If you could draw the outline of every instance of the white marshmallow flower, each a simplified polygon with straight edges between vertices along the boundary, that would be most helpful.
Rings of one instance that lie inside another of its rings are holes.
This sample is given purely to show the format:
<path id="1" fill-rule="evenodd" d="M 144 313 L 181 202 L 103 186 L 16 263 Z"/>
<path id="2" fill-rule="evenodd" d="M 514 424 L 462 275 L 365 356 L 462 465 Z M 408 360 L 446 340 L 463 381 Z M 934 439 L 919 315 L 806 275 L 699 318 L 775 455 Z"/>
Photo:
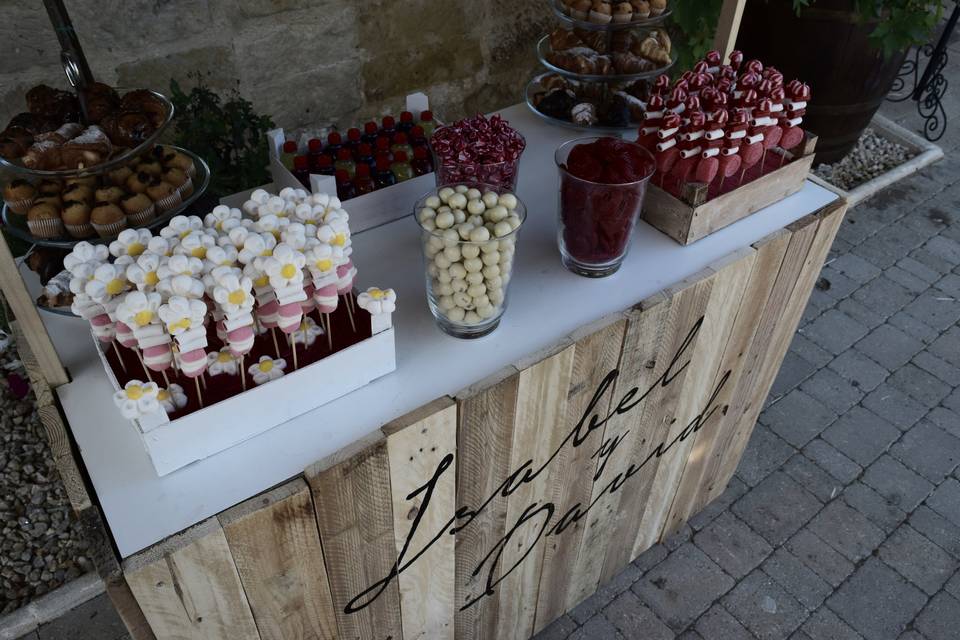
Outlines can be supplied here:
<path id="1" fill-rule="evenodd" d="M 93 277 L 85 284 L 85 293 L 96 302 L 103 303 L 127 291 L 129 287 L 129 283 L 126 277 L 125 268 L 122 264 L 112 264 L 106 263 L 97 267 L 93 273 Z"/>
<path id="2" fill-rule="evenodd" d="M 313 319 L 305 315 L 298 329 L 291 335 L 295 344 L 302 344 L 308 347 L 312 346 L 318 337 L 324 335 L 324 331 Z"/>
<path id="3" fill-rule="evenodd" d="M 186 394 L 180 385 L 173 383 L 167 389 L 160 388 L 157 397 L 158 402 L 167 414 L 171 414 L 183 408 L 187 405 L 188 399 Z"/>
<path id="4" fill-rule="evenodd" d="M 203 321 L 207 311 L 206 304 L 201 300 L 187 298 L 179 296 L 172 296 L 167 303 L 160 306 L 158 310 L 158 315 L 165 325 L 167 330 L 171 335 L 176 336 L 190 330 L 203 326 Z"/>
<path id="5" fill-rule="evenodd" d="M 332 218 L 327 222 L 317 228 L 317 238 L 322 242 L 343 248 L 349 245 L 351 236 L 348 224 L 343 218 Z"/>
<path id="6" fill-rule="evenodd" d="M 129 256 L 135 259 L 146 251 L 153 236 L 149 229 L 125 229 L 118 235 L 116 240 L 110 243 L 109 248 L 110 254 L 118 258 L 125 256 Z"/>
<path id="7" fill-rule="evenodd" d="M 117 308 L 117 318 L 132 328 L 138 328 L 153 324 L 159 324 L 160 320 L 158 314 L 162 301 L 160 294 L 154 292 L 146 293 L 138 291 L 134 291 L 127 294 Z"/>
<path id="8" fill-rule="evenodd" d="M 252 227 L 260 233 L 268 233 L 274 236 L 275 240 L 279 241 L 281 237 L 282 231 L 291 221 L 287 218 L 272 214 L 261 216 Z"/>
<path id="9" fill-rule="evenodd" d="M 64 268 L 72 274 L 74 274 L 74 270 L 80 265 L 91 263 L 99 264 L 107 261 L 109 257 L 109 252 L 107 246 L 103 245 L 93 245 L 86 241 L 81 241 L 75 245 L 72 251 L 63 260 Z"/>
<path id="10" fill-rule="evenodd" d="M 212 352 L 207 355 L 207 371 L 211 376 L 215 376 L 223 374 L 230 375 L 237 375 L 239 372 L 239 359 L 232 354 L 229 348 L 225 347 L 218 352 Z"/>
<path id="11" fill-rule="evenodd" d="M 357 301 L 360 307 L 368 311 L 371 315 L 375 315 L 389 313 L 393 313 L 396 308 L 396 292 L 392 289 L 381 289 L 373 287 L 359 294 Z"/>
<path id="12" fill-rule="evenodd" d="M 173 237 L 168 238 L 159 236 L 154 236 L 149 242 L 147 246 L 147 251 L 160 256 L 169 257 L 174 254 L 176 247 L 179 243 L 179 238 Z"/>
<path id="13" fill-rule="evenodd" d="M 239 226 L 242 216 L 240 209 L 232 208 L 225 205 L 218 205 L 208 214 L 204 218 L 204 226 L 217 232 L 222 233 L 227 233 L 232 229 Z"/>
<path id="14" fill-rule="evenodd" d="M 262 264 L 263 271 L 269 276 L 271 286 L 277 289 L 281 289 L 303 283 L 303 268 L 306 263 L 305 254 L 287 245 L 281 243 L 275 248 L 271 257 L 265 258 Z"/>
<path id="15" fill-rule="evenodd" d="M 260 357 L 259 361 L 248 368 L 248 372 L 252 377 L 254 381 L 258 386 L 279 378 L 283 376 L 286 365 L 286 361 L 281 358 L 274 359 L 265 355 Z"/>
<path id="16" fill-rule="evenodd" d="M 233 272 L 213 274 L 216 282 L 213 291 L 213 298 L 220 307 L 224 313 L 232 315 L 251 311 L 255 300 L 251 293 L 253 285 L 252 280 L 247 276 L 239 277 Z"/>
<path id="17" fill-rule="evenodd" d="M 203 261 L 198 258 L 181 254 L 175 254 L 168 259 L 158 270 L 158 277 L 162 280 L 170 279 L 179 275 L 195 277 L 203 274 Z"/>
<path id="18" fill-rule="evenodd" d="M 238 251 L 244 247 L 244 243 L 251 232 L 249 229 L 242 225 L 230 229 L 227 233 L 218 235 L 217 244 L 222 247 L 232 246 Z"/>
<path id="19" fill-rule="evenodd" d="M 204 262 L 204 270 L 207 274 L 219 267 L 232 267 L 237 264 L 238 252 L 234 246 L 228 244 L 225 246 L 213 246 L 208 249 L 206 253 L 206 258 Z"/>
<path id="20" fill-rule="evenodd" d="M 306 251 L 305 256 L 306 263 L 315 281 L 327 276 L 336 273 L 336 267 L 344 262 L 343 248 L 318 241 L 318 243 Z"/>
<path id="21" fill-rule="evenodd" d="M 199 217 L 178 215 L 171 219 L 167 226 L 160 230 L 160 236 L 164 238 L 174 238 L 179 240 L 187 236 L 192 231 L 199 231 L 203 229 L 203 222 Z"/>
<path id="22" fill-rule="evenodd" d="M 124 418 L 131 419 L 137 419 L 160 411 L 162 407 L 158 399 L 159 389 L 156 383 L 150 382 L 146 383 L 136 380 L 131 380 L 125 385 L 123 390 L 117 391 L 114 395 L 114 401 Z"/>
<path id="23" fill-rule="evenodd" d="M 307 229 L 304 224 L 297 222 L 292 222 L 283 229 L 281 233 L 281 237 L 282 243 L 287 245 L 297 250 L 303 251 L 307 243 Z"/>
<path id="24" fill-rule="evenodd" d="M 175 253 L 189 256 L 203 260 L 206 258 L 207 251 L 211 248 L 216 246 L 216 236 L 206 232 L 206 230 L 192 231 L 187 235 L 181 239 L 179 245 L 175 248 Z"/>
<path id="25" fill-rule="evenodd" d="M 276 245 L 276 239 L 271 234 L 251 233 L 246 237 L 243 246 L 238 253 L 238 259 L 241 264 L 245 265 L 253 263 L 258 257 L 267 257 L 271 256 Z"/>
<path id="26" fill-rule="evenodd" d="M 158 273 L 160 267 L 168 261 L 167 257 L 161 255 L 157 255 L 149 252 L 146 252 L 137 257 L 136 262 L 128 266 L 126 270 L 126 276 L 129 281 L 134 284 L 139 291 L 153 291 L 156 287 L 160 280 Z"/>

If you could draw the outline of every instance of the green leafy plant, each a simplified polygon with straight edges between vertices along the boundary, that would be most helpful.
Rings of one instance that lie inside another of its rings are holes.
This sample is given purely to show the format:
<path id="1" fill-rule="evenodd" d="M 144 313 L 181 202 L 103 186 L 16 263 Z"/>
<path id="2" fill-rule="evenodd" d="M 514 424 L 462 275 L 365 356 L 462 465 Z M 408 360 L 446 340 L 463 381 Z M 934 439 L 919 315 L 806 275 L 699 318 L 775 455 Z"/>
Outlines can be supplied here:
<path id="1" fill-rule="evenodd" d="M 676 36 L 673 40 L 678 57 L 677 70 L 689 69 L 713 47 L 718 18 L 723 0 L 677 0 L 670 5 L 672 13 L 673 31 Z"/>
<path id="2" fill-rule="evenodd" d="M 189 92 L 185 92 L 175 80 L 171 82 L 171 99 L 175 108 L 175 118 L 173 122 L 174 143 L 195 152 L 209 164 L 212 179 L 206 194 L 219 197 L 270 182 L 268 151 L 265 133 L 275 126 L 269 116 L 258 115 L 250 102 L 241 97 L 236 89 L 223 98 L 208 87 L 200 73 L 192 74 L 197 83 Z"/>

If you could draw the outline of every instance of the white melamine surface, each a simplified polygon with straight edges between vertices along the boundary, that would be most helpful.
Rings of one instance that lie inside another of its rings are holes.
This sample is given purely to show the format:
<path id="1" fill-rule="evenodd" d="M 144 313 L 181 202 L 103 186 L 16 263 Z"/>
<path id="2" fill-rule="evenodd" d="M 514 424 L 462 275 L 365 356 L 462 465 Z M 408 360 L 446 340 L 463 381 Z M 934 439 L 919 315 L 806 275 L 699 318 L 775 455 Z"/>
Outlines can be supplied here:
<path id="1" fill-rule="evenodd" d="M 301 472 L 305 467 L 400 416 L 444 394 L 452 394 L 561 339 L 578 328 L 631 305 L 698 272 L 715 261 L 836 200 L 836 195 L 809 182 L 800 192 L 686 248 L 644 223 L 639 223 L 630 253 L 620 273 L 599 281 L 570 274 L 561 266 L 556 240 L 558 178 L 552 155 L 561 142 L 578 136 L 573 132 L 545 124 L 521 105 L 505 109 L 504 116 L 527 137 L 527 149 L 522 159 L 518 194 L 528 207 L 529 217 L 519 237 L 509 307 L 498 330 L 480 340 L 462 341 L 445 336 L 436 328 L 426 304 L 417 224 L 408 217 L 354 236 L 354 260 L 359 269 L 358 286 L 394 287 L 398 294 L 398 311 L 393 315 L 397 347 L 397 370 L 365 387 L 225 451 L 159 479 L 132 424 L 122 418 L 111 402 L 111 387 L 95 353 L 86 322 L 42 314 L 74 381 L 57 390 L 121 555 L 128 556 Z M 397 213 L 406 213 L 414 203 L 405 199 L 395 202 Z"/>

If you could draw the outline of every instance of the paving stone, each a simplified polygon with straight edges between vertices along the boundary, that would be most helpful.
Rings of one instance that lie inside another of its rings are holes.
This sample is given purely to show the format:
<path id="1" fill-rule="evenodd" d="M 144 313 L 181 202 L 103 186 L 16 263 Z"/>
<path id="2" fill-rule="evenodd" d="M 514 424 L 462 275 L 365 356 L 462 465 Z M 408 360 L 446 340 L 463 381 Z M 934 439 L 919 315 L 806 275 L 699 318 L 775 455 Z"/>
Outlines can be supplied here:
<path id="1" fill-rule="evenodd" d="M 909 256 L 929 269 L 938 273 L 937 279 L 951 271 L 954 264 L 946 260 L 941 257 L 930 252 L 924 248 L 919 248 L 910 252 Z"/>
<path id="2" fill-rule="evenodd" d="M 604 616 L 627 638 L 649 638 L 653 640 L 670 640 L 674 639 L 674 633 L 656 617 L 652 611 L 641 603 L 638 597 L 632 591 L 624 591 L 604 609 Z"/>
<path id="3" fill-rule="evenodd" d="M 789 637 L 789 640 L 813 640 L 805 632 L 801 630 L 797 630 L 796 632 Z"/>
<path id="4" fill-rule="evenodd" d="M 943 331 L 955 324 L 960 318 L 960 301 L 936 290 L 930 289 L 916 297 L 916 299 L 904 307 L 904 311 L 932 327 Z"/>
<path id="5" fill-rule="evenodd" d="M 822 439 L 818 438 L 807 444 L 802 451 L 805 455 L 839 481 L 845 484 L 850 482 L 861 473 L 862 467 Z"/>
<path id="6" fill-rule="evenodd" d="M 904 333 L 929 345 L 940 336 L 941 331 L 930 326 L 905 311 L 901 311 L 891 316 L 887 321 L 888 324 L 900 330 Z"/>
<path id="7" fill-rule="evenodd" d="M 960 389 L 956 389 L 948 396 L 943 401 L 943 405 L 948 408 L 956 412 L 960 412 Z"/>
<path id="8" fill-rule="evenodd" d="M 868 328 L 838 310 L 830 309 L 801 331 L 808 338 L 826 350 L 836 355 L 841 353 L 862 338 L 868 333 Z"/>
<path id="9" fill-rule="evenodd" d="M 955 298 L 960 298 L 960 275 L 952 273 L 945 276 L 933 285 L 937 289 Z"/>
<path id="10" fill-rule="evenodd" d="M 787 541 L 784 546 L 819 576 L 835 588 L 841 584 L 854 570 L 854 564 L 848 560 L 815 534 L 808 528 L 804 528 Z"/>
<path id="11" fill-rule="evenodd" d="M 692 530 L 688 524 L 684 524 L 681 529 L 675 532 L 663 541 L 664 546 L 671 552 L 683 545 L 689 542 L 692 536 Z"/>
<path id="12" fill-rule="evenodd" d="M 930 253 L 937 256 L 953 265 L 960 264 L 960 242 L 942 236 L 938 236 L 927 241 L 923 248 Z"/>
<path id="13" fill-rule="evenodd" d="M 960 482 L 950 477 L 940 485 L 927 500 L 925 504 L 954 524 L 960 526 Z"/>
<path id="14" fill-rule="evenodd" d="M 71 610 L 70 614 L 43 625 L 39 628 L 38 633 L 41 640 L 89 640 L 94 639 L 113 640 L 126 633 L 126 628 L 106 594 L 102 594 Z"/>
<path id="15" fill-rule="evenodd" d="M 905 392 L 929 409 L 936 406 L 939 402 L 951 392 L 951 387 L 932 374 L 911 363 L 907 363 L 891 375 L 888 381 L 891 385 Z"/>
<path id="16" fill-rule="evenodd" d="M 811 375 L 817 371 L 818 367 L 804 359 L 792 351 L 788 351 L 783 361 L 780 369 L 771 388 L 770 397 L 776 397 L 783 396 L 802 382 Z"/>
<path id="17" fill-rule="evenodd" d="M 764 410 L 762 420 L 772 431 L 792 445 L 799 448 L 821 433 L 824 429 L 836 419 L 837 414 L 803 391 L 795 389 Z"/>
<path id="18" fill-rule="evenodd" d="M 680 635 L 676 636 L 676 640 L 706 640 L 698 633 L 691 629 L 689 629 Z"/>
<path id="19" fill-rule="evenodd" d="M 897 262 L 896 266 L 913 275 L 929 285 L 931 285 L 942 277 L 942 273 L 911 257 L 906 257 Z"/>
<path id="20" fill-rule="evenodd" d="M 599 614 L 592 617 L 588 620 L 569 637 L 570 640 L 625 640 L 623 635 L 619 633 L 614 625 L 602 615 Z"/>
<path id="21" fill-rule="evenodd" d="M 675 631 L 681 631 L 708 609 L 712 602 L 732 588 L 736 582 L 694 545 L 684 545 L 633 585 L 631 589 L 659 618 Z"/>
<path id="22" fill-rule="evenodd" d="M 834 446 L 842 453 L 861 465 L 866 466 L 882 454 L 900 435 L 900 431 L 895 427 L 874 413 L 861 407 L 855 407 L 842 416 L 822 433 L 822 438 Z M 877 390 L 885 388 L 881 386 Z"/>
<path id="23" fill-rule="evenodd" d="M 928 640 L 956 640 L 958 631 L 960 627 L 960 601 L 949 594 L 943 593 L 934 596 L 917 618 L 914 625 Z"/>
<path id="24" fill-rule="evenodd" d="M 914 300 L 917 294 L 882 275 L 856 291 L 853 295 L 854 299 L 873 310 L 885 318 L 892 315 Z"/>
<path id="25" fill-rule="evenodd" d="M 884 270 L 883 275 L 915 295 L 924 291 L 929 287 L 931 283 L 896 265 Z"/>
<path id="26" fill-rule="evenodd" d="M 752 528 L 774 546 L 779 546 L 805 524 L 821 507 L 820 501 L 783 472 L 778 471 L 769 476 L 734 504 L 732 510 Z"/>
<path id="27" fill-rule="evenodd" d="M 842 490 L 843 485 L 820 467 L 805 456 L 799 453 L 793 456 L 783 465 L 782 470 L 822 502 L 827 502 L 835 497 Z"/>
<path id="28" fill-rule="evenodd" d="M 644 573 L 664 560 L 669 555 L 669 550 L 662 544 L 655 544 L 649 548 L 638 556 L 632 563 L 635 566 L 643 573 Z"/>
<path id="29" fill-rule="evenodd" d="M 945 591 L 949 593 L 955 597 L 960 598 L 960 570 L 954 574 L 953 578 L 944 586 Z"/>
<path id="30" fill-rule="evenodd" d="M 884 562 L 931 596 L 938 592 L 954 573 L 960 564 L 945 551 L 908 525 L 902 525 L 886 540 L 879 550 L 879 556 Z"/>
<path id="31" fill-rule="evenodd" d="M 773 550 L 767 542 L 751 530 L 745 523 L 729 512 L 725 512 L 694 536 L 693 541 L 707 556 L 735 578 L 740 578 L 746 575 L 762 562 Z"/>
<path id="32" fill-rule="evenodd" d="M 568 613 L 578 624 L 582 624 L 602 610 L 616 596 L 625 591 L 642 576 L 642 571 L 635 564 L 629 564 L 606 583 L 601 585 L 598 590 L 586 598 Z"/>
<path id="33" fill-rule="evenodd" d="M 937 338 L 929 347 L 930 352 L 948 362 L 956 366 L 960 366 L 960 327 L 952 327 Z"/>
<path id="34" fill-rule="evenodd" d="M 888 371 L 859 351 L 854 348 L 847 350 L 838 356 L 828 365 L 830 369 L 836 372 L 866 393 L 873 390 L 883 382 L 889 375 Z"/>
<path id="35" fill-rule="evenodd" d="M 832 587 L 797 557 L 784 547 L 780 547 L 761 565 L 761 569 L 785 589 L 805 607 L 811 611 L 820 606 L 825 599 L 833 591 Z"/>
<path id="36" fill-rule="evenodd" d="M 908 395 L 902 390 L 891 385 L 889 380 L 866 396 L 863 400 L 862 405 L 877 415 L 881 416 L 902 431 L 908 430 L 928 412 L 930 408 Z"/>
<path id="37" fill-rule="evenodd" d="M 734 476 L 722 494 L 690 519 L 688 523 L 693 531 L 699 531 L 708 524 L 725 511 L 750 488 L 738 478 Z"/>
<path id="38" fill-rule="evenodd" d="M 960 386 L 960 368 L 935 355 L 928 350 L 925 350 L 916 355 L 912 362 L 915 365 L 934 376 L 940 381 L 948 385 L 947 393 L 949 393 L 949 387 L 955 387 Z"/>
<path id="39" fill-rule="evenodd" d="M 881 228 L 876 234 L 854 247 L 853 253 L 884 269 L 895 264 L 900 257 L 905 255 L 913 249 L 920 246 L 926 238 L 917 232 L 898 225 Z"/>
<path id="40" fill-rule="evenodd" d="M 954 411 L 945 407 L 935 407 L 925 418 L 925 419 L 954 436 L 960 438 L 960 415 Z"/>
<path id="41" fill-rule="evenodd" d="M 829 296 L 836 300 L 841 300 L 849 296 L 863 284 L 852 279 L 835 269 L 832 263 L 824 267 L 816 284 L 817 289 L 824 292 Z"/>
<path id="42" fill-rule="evenodd" d="M 788 352 L 795 353 L 805 360 L 813 364 L 818 368 L 826 365 L 832 360 L 834 356 L 805 337 L 799 333 L 795 333 Z"/>
<path id="43" fill-rule="evenodd" d="M 834 269 L 849 278 L 861 284 L 865 284 L 872 280 L 881 274 L 881 270 L 870 262 L 855 254 L 847 252 L 838 256 L 830 265 Z"/>
<path id="44" fill-rule="evenodd" d="M 736 585 L 722 600 L 724 607 L 738 620 L 758 638 L 762 640 L 781 640 L 787 637 L 802 624 L 807 617 L 807 613 L 803 606 L 780 585 L 760 570 L 756 570 Z"/>
<path id="45" fill-rule="evenodd" d="M 904 435 L 890 450 L 890 454 L 917 473 L 936 484 L 953 471 L 960 461 L 960 440 L 926 421 L 921 421 Z"/>
<path id="46" fill-rule="evenodd" d="M 757 424 L 739 463 L 736 474 L 743 482 L 752 487 L 756 485 L 773 471 L 778 468 L 794 453 L 794 449 L 762 424 Z"/>
<path id="47" fill-rule="evenodd" d="M 804 382 L 801 386 L 801 390 L 832 411 L 832 417 L 845 412 L 858 403 L 865 393 L 861 389 L 829 368 L 823 368 Z"/>
<path id="48" fill-rule="evenodd" d="M 913 511 L 930 493 L 933 489 L 933 485 L 892 457 L 885 454 L 867 468 L 862 478 L 863 482 L 873 488 L 888 501 L 907 512 Z"/>
<path id="49" fill-rule="evenodd" d="M 889 314 L 881 313 L 852 298 L 846 298 L 836 304 L 835 308 L 871 330 L 882 324 L 888 318 Z"/>
<path id="50" fill-rule="evenodd" d="M 754 640 L 755 636 L 746 629 L 720 604 L 716 604 L 699 618 L 694 627 L 702 638 L 720 638 L 732 640 Z"/>
<path id="51" fill-rule="evenodd" d="M 843 621 L 827 607 L 823 606 L 813 613 L 800 629 L 812 640 L 862 640 L 862 636 Z"/>
<path id="52" fill-rule="evenodd" d="M 535 640 L 564 640 L 577 630 L 577 624 L 567 615 L 563 615 L 555 620 L 535 636 Z"/>
<path id="53" fill-rule="evenodd" d="M 893 371 L 910 361 L 925 346 L 921 341 L 886 323 L 877 328 L 856 344 L 856 349 L 888 370 Z"/>
<path id="54" fill-rule="evenodd" d="M 935 543 L 954 557 L 960 560 L 960 526 L 948 520 L 925 505 L 921 505 L 909 518 L 909 524 L 916 530 Z"/>
<path id="55" fill-rule="evenodd" d="M 862 514 L 842 501 L 832 501 L 810 522 L 809 529 L 816 535 L 853 562 L 857 562 L 869 556 L 873 550 L 877 548 L 886 536 L 882 530 L 871 522 Z"/>
<path id="56" fill-rule="evenodd" d="M 829 608 L 868 640 L 887 640 L 901 633 L 925 604 L 926 596 L 918 589 L 906 581 L 894 571 L 875 558 L 870 558 L 826 601 Z"/>
<path id="57" fill-rule="evenodd" d="M 887 533 L 891 532 L 907 519 L 907 513 L 886 499 L 870 487 L 858 481 L 846 487 L 842 495 L 844 502 L 862 514 Z"/>

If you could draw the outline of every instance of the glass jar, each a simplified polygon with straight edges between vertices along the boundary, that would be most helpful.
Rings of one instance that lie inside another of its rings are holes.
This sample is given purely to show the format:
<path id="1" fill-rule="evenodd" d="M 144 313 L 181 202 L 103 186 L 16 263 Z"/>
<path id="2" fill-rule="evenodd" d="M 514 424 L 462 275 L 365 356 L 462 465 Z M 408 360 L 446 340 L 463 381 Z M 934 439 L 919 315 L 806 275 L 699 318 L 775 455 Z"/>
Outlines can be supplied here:
<path id="1" fill-rule="evenodd" d="M 634 143 L 622 142 L 635 148 L 645 157 L 649 157 L 651 171 L 638 180 L 625 183 L 594 182 L 576 177 L 567 168 L 567 159 L 572 149 L 578 145 L 596 142 L 600 137 L 589 137 L 570 141 L 560 146 L 554 155 L 560 176 L 558 235 L 558 243 L 563 263 L 568 270 L 587 277 L 604 277 L 615 273 L 620 267 L 628 251 L 633 231 L 641 214 L 647 185 L 655 167 L 653 156 L 646 149 Z"/>
<path id="2" fill-rule="evenodd" d="M 520 156 L 513 160 L 487 164 L 480 164 L 468 161 L 463 163 L 444 163 L 436 153 L 433 157 L 437 188 L 451 184 L 464 184 L 472 186 L 483 185 L 489 185 L 509 191 L 515 191 L 519 174 Z"/>
<path id="3" fill-rule="evenodd" d="M 438 325 L 446 333 L 457 338 L 476 338 L 489 334 L 497 327 L 507 306 L 508 286 L 511 281 L 517 237 L 526 217 L 526 207 L 511 191 L 496 185 L 482 184 L 444 185 L 420 198 L 414 207 L 414 218 L 420 226 L 428 305 Z"/>

